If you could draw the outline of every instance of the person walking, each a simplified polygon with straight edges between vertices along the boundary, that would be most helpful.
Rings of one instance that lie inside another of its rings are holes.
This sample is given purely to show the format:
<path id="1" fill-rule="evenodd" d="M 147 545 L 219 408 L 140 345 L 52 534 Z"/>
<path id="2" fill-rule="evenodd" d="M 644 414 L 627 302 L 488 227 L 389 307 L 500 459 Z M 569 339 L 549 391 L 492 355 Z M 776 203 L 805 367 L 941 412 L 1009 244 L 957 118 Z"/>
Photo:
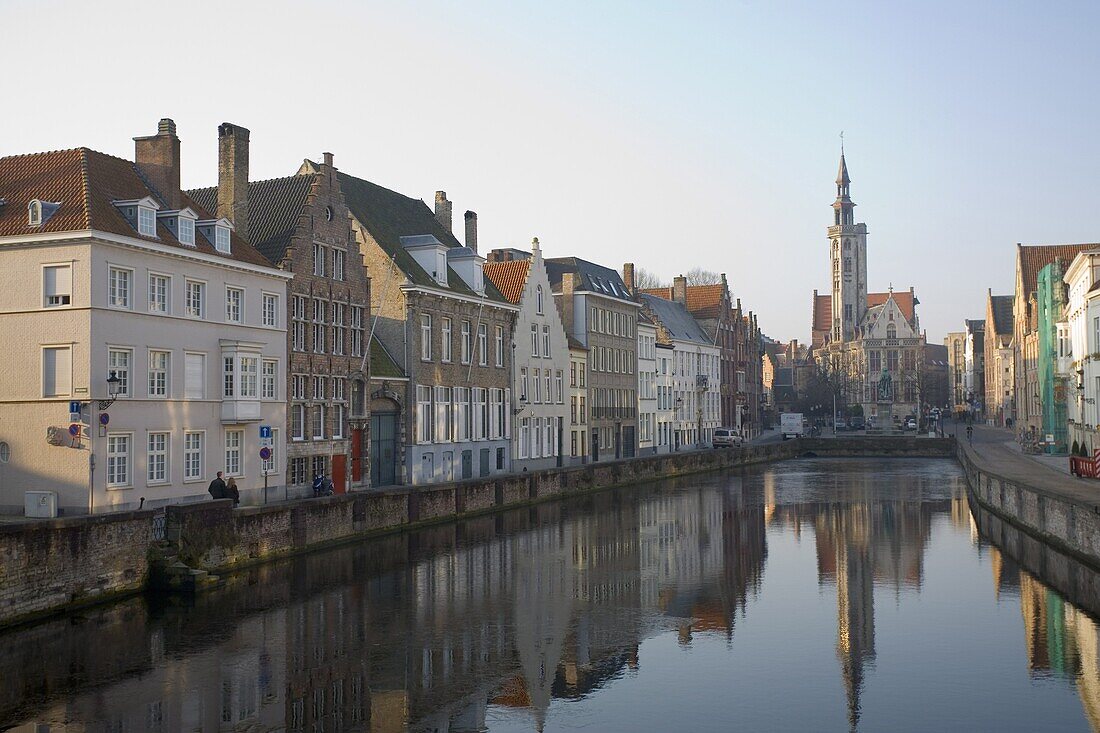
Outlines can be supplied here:
<path id="1" fill-rule="evenodd" d="M 313 477 L 312 486 L 313 496 L 318 497 L 322 495 L 324 478 L 322 473 L 318 473 Z"/>
<path id="2" fill-rule="evenodd" d="M 214 480 L 209 484 L 208 491 L 213 499 L 216 500 L 227 498 L 227 486 L 222 477 L 224 472 L 218 471 Z"/>
<path id="3" fill-rule="evenodd" d="M 973 426 L 968 424 L 967 429 L 967 433 L 968 443 L 972 443 L 973 430 Z"/>
<path id="4" fill-rule="evenodd" d="M 240 505 L 240 495 L 235 478 L 231 476 L 226 487 L 226 498 L 229 498 L 233 500 L 233 506 L 236 507 Z"/>

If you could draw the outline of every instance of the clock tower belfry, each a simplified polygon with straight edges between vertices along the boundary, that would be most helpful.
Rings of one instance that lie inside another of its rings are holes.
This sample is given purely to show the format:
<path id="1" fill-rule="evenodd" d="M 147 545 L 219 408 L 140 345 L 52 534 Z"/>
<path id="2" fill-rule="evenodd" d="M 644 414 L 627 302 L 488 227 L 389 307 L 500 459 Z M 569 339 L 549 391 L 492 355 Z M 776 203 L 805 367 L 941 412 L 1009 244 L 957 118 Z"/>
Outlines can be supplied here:
<path id="1" fill-rule="evenodd" d="M 846 342 L 859 338 L 858 328 L 867 309 L 866 246 L 867 226 L 863 223 L 856 224 L 854 220 L 854 203 L 850 197 L 850 181 L 843 150 L 842 151 L 837 181 L 837 197 L 832 206 L 834 210 L 834 223 L 827 228 L 829 240 L 832 283 L 832 320 L 830 338 L 833 342 Z"/>

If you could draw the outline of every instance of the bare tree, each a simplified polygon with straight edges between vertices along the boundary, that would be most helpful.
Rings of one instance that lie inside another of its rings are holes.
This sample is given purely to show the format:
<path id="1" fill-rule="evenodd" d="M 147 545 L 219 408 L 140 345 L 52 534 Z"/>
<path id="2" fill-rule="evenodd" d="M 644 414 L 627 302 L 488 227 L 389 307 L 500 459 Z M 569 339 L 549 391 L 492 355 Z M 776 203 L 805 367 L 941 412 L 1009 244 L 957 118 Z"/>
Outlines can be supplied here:
<path id="1" fill-rule="evenodd" d="M 661 280 L 655 273 L 639 267 L 634 270 L 634 285 L 636 289 L 648 289 L 668 287 L 668 283 Z"/>
<path id="2" fill-rule="evenodd" d="M 686 277 L 688 285 L 696 286 L 699 285 L 708 285 L 719 284 L 721 281 L 721 275 L 715 272 L 696 267 L 687 272 Z"/>

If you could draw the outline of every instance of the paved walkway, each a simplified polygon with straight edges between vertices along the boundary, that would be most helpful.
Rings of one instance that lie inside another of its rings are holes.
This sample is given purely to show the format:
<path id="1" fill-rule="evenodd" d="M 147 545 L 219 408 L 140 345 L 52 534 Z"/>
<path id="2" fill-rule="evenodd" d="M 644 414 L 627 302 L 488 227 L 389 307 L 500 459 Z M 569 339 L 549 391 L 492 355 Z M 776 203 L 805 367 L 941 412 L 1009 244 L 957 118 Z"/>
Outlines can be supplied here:
<path id="1" fill-rule="evenodd" d="M 1100 513 L 1100 480 L 1078 478 L 1069 474 L 1069 459 L 1065 456 L 1041 456 L 1023 454 L 1011 431 L 1005 429 L 978 425 L 974 426 L 973 442 L 968 444 L 964 426 L 960 425 L 958 435 L 959 442 L 979 467 L 990 473 L 1021 482 L 1044 493 L 1087 506 Z"/>

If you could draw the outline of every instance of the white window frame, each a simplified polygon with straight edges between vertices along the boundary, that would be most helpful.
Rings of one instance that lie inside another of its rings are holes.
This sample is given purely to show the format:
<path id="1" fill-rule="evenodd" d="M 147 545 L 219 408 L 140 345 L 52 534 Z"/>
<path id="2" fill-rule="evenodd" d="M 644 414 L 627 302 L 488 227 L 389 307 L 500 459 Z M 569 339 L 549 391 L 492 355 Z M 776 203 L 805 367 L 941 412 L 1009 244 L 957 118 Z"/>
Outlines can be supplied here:
<path id="1" fill-rule="evenodd" d="M 206 389 L 206 353 L 202 352 L 185 352 L 184 359 L 184 399 L 196 399 L 198 400 L 205 399 Z M 194 357 L 200 357 L 202 366 L 202 372 L 199 378 L 199 395 L 193 392 L 189 392 L 187 388 L 187 361 L 189 356 Z"/>
<path id="2" fill-rule="evenodd" d="M 321 277 L 325 277 L 326 259 L 325 247 L 317 242 L 313 242 L 313 275 Z"/>
<path id="3" fill-rule="evenodd" d="M 313 440 L 321 440 L 325 439 L 325 404 L 318 403 L 311 406 L 310 411 L 311 435 Z"/>
<path id="4" fill-rule="evenodd" d="M 472 341 L 471 322 L 467 320 L 463 320 L 461 326 L 461 343 L 460 360 L 462 365 L 470 365 L 472 358 Z"/>
<path id="5" fill-rule="evenodd" d="M 148 289 L 149 313 L 158 313 L 166 315 L 170 313 L 171 287 L 171 276 L 163 273 L 155 272 L 148 272 Z M 163 288 L 159 288 L 159 283 L 163 283 Z"/>
<path id="6" fill-rule="evenodd" d="M 244 289 L 240 287 L 227 285 L 225 289 L 225 321 L 228 323 L 243 324 L 244 320 Z"/>
<path id="7" fill-rule="evenodd" d="M 291 427 L 291 440 L 295 442 L 300 442 L 305 440 L 306 434 L 306 426 L 307 412 L 305 403 L 294 403 L 290 405 L 291 415 L 287 418 Z M 298 432 L 294 433 L 294 411 L 298 412 L 299 417 L 298 428 Z"/>
<path id="8" fill-rule="evenodd" d="M 132 467 L 133 433 L 125 432 L 109 432 L 106 438 L 106 458 L 105 479 L 107 488 L 128 488 L 132 486 Z M 115 450 L 117 440 L 124 441 L 125 451 L 120 451 Z"/>
<path id="9" fill-rule="evenodd" d="M 183 483 L 203 481 L 204 476 L 204 461 L 205 431 L 196 431 L 186 430 L 184 434 L 183 449 Z M 197 447 L 191 444 L 192 440 L 197 438 Z"/>
<path id="10" fill-rule="evenodd" d="M 278 400 L 278 360 L 274 359 L 263 359 L 261 362 L 261 399 L 270 400 Z"/>
<path id="11" fill-rule="evenodd" d="M 108 269 L 108 306 L 113 308 L 132 310 L 133 296 L 133 269 L 111 265 Z"/>
<path id="12" fill-rule="evenodd" d="M 420 355 L 421 361 L 431 361 L 432 357 L 432 316 L 428 313 L 422 313 L 420 316 Z"/>
<path id="13" fill-rule="evenodd" d="M 333 280 L 342 281 L 345 279 L 345 271 L 346 253 L 344 250 L 337 248 L 333 248 Z"/>
<path id="14" fill-rule="evenodd" d="M 452 332 L 452 319 L 449 317 L 442 317 L 441 322 L 441 361 L 449 364 L 452 360 L 453 341 Z"/>
<path id="15" fill-rule="evenodd" d="M 147 394 L 149 398 L 168 398 L 170 387 L 169 383 L 171 364 L 171 352 L 163 349 L 148 349 L 148 371 Z M 154 358 L 162 355 L 164 359 L 164 367 L 154 366 Z"/>
<path id="16" fill-rule="evenodd" d="M 550 335 L 550 329 L 549 325 L 542 325 L 542 358 L 551 358 L 551 350 L 550 346 L 551 342 Z"/>
<path id="17" fill-rule="evenodd" d="M 133 349 L 128 347 L 108 347 L 107 373 L 108 377 L 113 373 L 120 378 L 121 382 L 116 397 L 132 397 Z M 112 357 L 117 354 L 125 356 L 125 366 L 112 365 Z"/>
<path id="18" fill-rule="evenodd" d="M 478 364 L 485 367 L 488 363 L 488 355 L 487 351 L 488 345 L 488 337 L 487 324 L 482 323 L 478 325 L 477 333 L 478 351 Z"/>
<path id="19" fill-rule="evenodd" d="M 169 464 L 170 442 L 170 433 L 166 431 L 151 431 L 147 433 L 146 448 L 146 485 L 160 485 L 169 483 L 171 477 Z M 154 448 L 154 441 L 163 439 L 163 445 Z"/>
<path id="20" fill-rule="evenodd" d="M 244 477 L 244 448 L 245 438 L 243 430 L 235 429 L 227 429 L 224 433 L 223 447 L 224 473 L 225 477 Z M 234 470 L 233 463 L 235 459 L 236 465 Z"/>
<path id="21" fill-rule="evenodd" d="M 137 227 L 140 235 L 150 237 L 157 237 L 156 228 L 157 224 L 156 209 L 146 206 L 137 206 Z"/>
<path id="22" fill-rule="evenodd" d="M 195 220 L 185 216 L 179 216 L 177 219 L 178 238 L 181 243 L 191 246 L 195 246 Z"/>
<path id="23" fill-rule="evenodd" d="M 205 316 L 205 304 L 206 282 L 199 280 L 187 279 L 185 282 L 185 314 L 189 317 L 201 319 Z"/>
<path id="24" fill-rule="evenodd" d="M 262 325 L 266 327 L 278 328 L 279 323 L 278 315 L 279 313 L 279 298 L 278 294 L 266 292 L 262 292 L 261 298 L 262 300 Z"/>
<path id="25" fill-rule="evenodd" d="M 230 228 L 224 225 L 215 225 L 215 248 L 217 252 L 227 253 L 231 253 L 231 232 Z"/>
<path id="26" fill-rule="evenodd" d="M 503 327 L 499 325 L 495 327 L 495 367 L 503 367 L 504 357 L 504 331 Z"/>
<path id="27" fill-rule="evenodd" d="M 338 402 L 333 405 L 333 424 L 332 439 L 343 439 L 345 436 L 344 425 L 346 418 L 346 407 L 344 403 Z"/>

